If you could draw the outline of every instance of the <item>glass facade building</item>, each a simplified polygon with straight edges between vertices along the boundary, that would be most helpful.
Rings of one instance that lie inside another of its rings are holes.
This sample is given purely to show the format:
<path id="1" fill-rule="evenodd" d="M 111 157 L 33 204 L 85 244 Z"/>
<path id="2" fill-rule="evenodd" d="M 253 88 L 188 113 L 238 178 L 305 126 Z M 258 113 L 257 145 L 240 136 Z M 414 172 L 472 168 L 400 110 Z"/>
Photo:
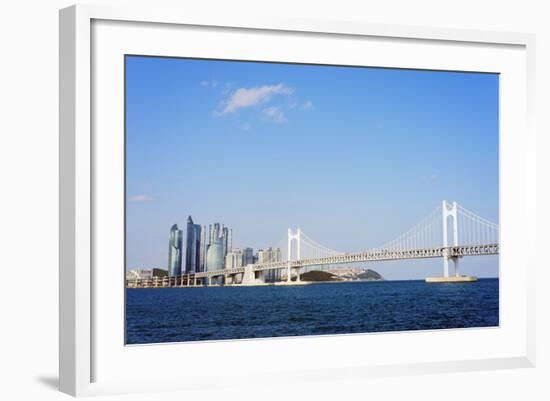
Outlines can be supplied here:
<path id="1" fill-rule="evenodd" d="M 216 238 L 209 244 L 207 252 L 207 271 L 211 271 L 222 270 L 224 267 L 225 256 L 224 253 L 224 243 L 223 237 Z"/>
<path id="2" fill-rule="evenodd" d="M 170 276 L 179 275 L 183 273 L 187 274 L 201 272 L 223 270 L 226 266 L 226 255 L 232 251 L 232 230 L 217 223 L 212 224 L 207 227 L 195 223 L 190 215 L 187 220 L 185 247 L 185 260 L 182 267 L 182 236 L 183 238 L 182 230 L 179 230 L 176 224 L 173 225 L 170 233 L 169 248 L 169 263 L 168 270 Z M 250 260 L 252 253 L 251 249 L 247 250 L 247 259 L 251 264 Z"/>
<path id="3" fill-rule="evenodd" d="M 255 260 L 253 250 L 253 249 L 249 247 L 244 249 L 243 261 L 243 265 L 246 266 L 252 264 L 254 264 Z"/>
<path id="4" fill-rule="evenodd" d="M 206 249 L 206 271 L 213 271 L 225 269 L 226 255 L 231 252 L 232 244 L 232 232 L 229 228 L 219 224 L 218 222 L 213 224 L 209 225 L 209 243 Z"/>
<path id="5" fill-rule="evenodd" d="M 200 245 L 200 255 L 199 272 L 203 272 L 206 271 L 206 256 L 207 244 L 206 237 L 207 233 L 206 226 L 202 225 L 204 226 L 201 226 Z"/>
<path id="6" fill-rule="evenodd" d="M 202 228 L 199 224 L 194 224 L 193 220 L 191 216 L 189 216 L 187 222 L 186 256 L 185 271 L 186 274 L 190 273 L 201 272 L 201 240 L 202 236 L 201 234 Z"/>
<path id="7" fill-rule="evenodd" d="M 177 224 L 174 224 L 171 228 L 169 236 L 169 251 L 168 272 L 169 276 L 176 276 L 182 274 L 182 268 L 183 234 L 182 230 L 179 230 Z"/>

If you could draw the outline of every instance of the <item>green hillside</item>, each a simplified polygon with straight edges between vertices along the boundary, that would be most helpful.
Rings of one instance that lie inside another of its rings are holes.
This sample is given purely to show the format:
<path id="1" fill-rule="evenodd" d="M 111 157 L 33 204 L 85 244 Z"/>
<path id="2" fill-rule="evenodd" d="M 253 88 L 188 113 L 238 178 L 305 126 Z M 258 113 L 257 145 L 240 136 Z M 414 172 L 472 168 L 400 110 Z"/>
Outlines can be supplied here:
<path id="1" fill-rule="evenodd" d="M 300 275 L 300 279 L 303 281 L 314 282 L 337 281 L 341 280 L 339 277 L 334 274 L 328 272 L 320 271 L 313 270 L 302 274 Z"/>
<path id="2" fill-rule="evenodd" d="M 378 272 L 368 269 L 363 272 L 355 274 L 350 274 L 340 275 L 324 271 L 313 270 L 300 275 L 300 279 L 303 281 L 312 282 L 345 281 L 375 280 L 383 280 L 384 278 Z"/>
<path id="3" fill-rule="evenodd" d="M 366 270 L 366 271 L 357 275 L 358 279 L 363 280 L 383 280 L 383 277 L 377 272 L 373 270 L 369 269 Z"/>
<path id="4" fill-rule="evenodd" d="M 153 268 L 153 274 L 152 272 L 153 277 L 167 277 L 168 275 L 168 271 L 166 270 L 161 269 L 157 268 Z"/>

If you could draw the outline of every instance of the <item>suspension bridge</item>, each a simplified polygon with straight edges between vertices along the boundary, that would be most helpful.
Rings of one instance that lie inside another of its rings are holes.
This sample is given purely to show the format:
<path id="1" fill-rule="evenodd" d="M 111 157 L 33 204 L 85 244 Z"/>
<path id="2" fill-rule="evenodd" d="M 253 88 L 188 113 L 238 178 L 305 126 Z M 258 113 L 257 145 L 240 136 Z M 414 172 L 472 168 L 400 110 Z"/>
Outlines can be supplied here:
<path id="1" fill-rule="evenodd" d="M 152 279 L 138 279 L 127 282 L 128 287 L 161 287 L 210 285 L 221 278 L 224 284 L 258 285 L 266 283 L 266 274 L 276 272 L 282 283 L 300 283 L 300 274 L 314 267 L 321 267 L 400 260 L 438 258 L 443 258 L 443 273 L 441 277 L 429 278 L 425 281 L 437 282 L 474 281 L 474 277 L 460 275 L 459 262 L 462 257 L 499 255 L 499 226 L 454 202 L 443 201 L 440 205 L 414 226 L 394 239 L 378 247 L 359 252 L 344 252 L 332 249 L 317 242 L 300 229 L 293 230 L 289 228 L 287 234 L 287 259 L 283 261 L 251 264 L 245 266 L 221 270 L 191 273 L 178 276 Z M 450 263 L 455 269 L 450 273 Z"/>

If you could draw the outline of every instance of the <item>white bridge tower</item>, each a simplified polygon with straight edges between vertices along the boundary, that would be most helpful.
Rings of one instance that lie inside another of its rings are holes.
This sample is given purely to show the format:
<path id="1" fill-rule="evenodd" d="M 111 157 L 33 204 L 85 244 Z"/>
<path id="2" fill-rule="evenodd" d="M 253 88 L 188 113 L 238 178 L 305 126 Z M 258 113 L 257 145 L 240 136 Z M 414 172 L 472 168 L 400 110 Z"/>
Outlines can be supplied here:
<path id="1" fill-rule="evenodd" d="M 296 258 L 293 260 L 300 260 L 301 244 L 301 231 L 299 227 L 293 234 L 291 227 L 288 231 L 287 257 L 287 282 L 291 282 L 291 272 L 292 252 L 292 242 L 296 240 Z M 297 271 L 297 282 L 300 278 Z"/>
<path id="2" fill-rule="evenodd" d="M 443 245 L 444 249 L 450 246 L 458 246 L 458 226 L 457 205 L 456 201 L 451 204 L 444 200 L 442 201 L 442 223 Z M 444 268 L 444 277 L 449 277 L 449 260 L 452 260 L 454 264 L 454 272 L 455 276 L 459 276 L 458 263 L 459 262 L 458 257 L 449 256 L 449 250 L 445 249 L 443 258 Z M 452 245 L 449 245 L 448 230 L 448 220 L 450 216 L 452 223 Z"/>

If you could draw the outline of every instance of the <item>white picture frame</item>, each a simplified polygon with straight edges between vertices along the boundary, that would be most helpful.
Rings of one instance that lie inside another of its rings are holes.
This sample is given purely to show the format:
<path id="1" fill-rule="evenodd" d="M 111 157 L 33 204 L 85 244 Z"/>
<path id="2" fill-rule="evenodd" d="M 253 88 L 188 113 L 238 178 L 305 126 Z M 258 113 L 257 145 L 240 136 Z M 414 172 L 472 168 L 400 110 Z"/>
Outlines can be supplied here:
<path id="1" fill-rule="evenodd" d="M 423 344 L 433 341 L 495 342 L 495 348 L 484 352 L 477 350 L 462 358 L 450 356 L 420 360 L 413 353 L 398 360 L 382 353 L 366 362 L 360 355 L 328 355 L 325 366 L 312 359 L 309 364 L 298 358 L 292 369 L 285 369 L 284 349 L 308 353 L 309 344 L 342 344 L 342 336 L 329 336 L 295 339 L 222 341 L 189 346 L 184 351 L 189 355 L 198 352 L 212 359 L 218 355 L 220 366 L 231 361 L 249 380 L 260 381 L 262 371 L 283 380 L 314 380 L 344 377 L 363 378 L 377 376 L 535 366 L 534 275 L 536 261 L 533 250 L 536 227 L 535 196 L 535 134 L 532 126 L 535 36 L 529 34 L 368 24 L 361 22 L 276 19 L 234 19 L 202 15 L 187 15 L 184 10 L 164 10 L 153 7 L 139 8 L 113 8 L 106 6 L 79 5 L 60 10 L 60 390 L 73 395 L 84 395 L 174 389 L 197 389 L 209 382 L 207 377 L 199 372 L 185 380 L 163 380 L 153 375 L 147 380 L 109 373 L 104 375 L 101 367 L 110 364 L 120 371 L 118 355 L 129 364 L 142 360 L 152 367 L 178 357 L 178 344 L 128 348 L 119 342 L 107 346 L 105 339 L 107 323 L 119 318 L 121 305 L 108 318 L 103 305 L 97 303 L 97 287 L 102 286 L 102 294 L 113 292 L 113 300 L 119 300 L 123 289 L 116 283 L 103 285 L 109 278 L 93 270 L 105 255 L 96 253 L 97 242 L 103 239 L 100 220 L 104 212 L 97 203 L 96 194 L 103 181 L 95 178 L 102 175 L 98 153 L 117 152 L 108 144 L 94 142 L 93 131 L 101 122 L 94 120 L 97 97 L 102 95 L 101 89 L 92 85 L 93 76 L 103 69 L 103 50 L 112 55 L 125 51 L 122 42 L 139 36 L 142 29 L 154 27 L 138 46 L 152 46 L 178 29 L 216 30 L 216 35 L 282 35 L 319 40 L 384 40 L 389 45 L 403 41 L 409 44 L 437 46 L 445 59 L 445 46 L 453 46 L 453 53 L 477 49 L 480 59 L 489 48 L 502 53 L 502 59 L 496 56 L 493 66 L 480 69 L 504 74 L 519 92 L 518 99 L 511 99 L 512 85 L 501 93 L 501 107 L 506 111 L 501 128 L 507 133 L 502 145 L 501 181 L 507 184 L 501 189 L 502 223 L 510 232 L 507 243 L 518 241 L 518 250 L 509 248 L 500 257 L 515 262 L 518 252 L 525 252 L 517 280 L 505 280 L 501 300 L 520 322 L 510 323 L 510 336 L 497 338 L 497 331 L 506 332 L 508 322 L 498 329 L 433 332 L 397 334 L 359 335 L 345 337 L 346 343 L 374 342 L 389 336 L 394 345 L 406 340 Z M 468 68 L 444 59 L 438 63 L 427 59 L 413 66 L 431 69 L 461 69 Z M 385 66 L 399 67 L 408 53 L 404 52 L 380 62 Z M 237 385 L 232 378 L 218 377 L 217 385 Z M 158 53 L 173 56 L 168 40 Z M 115 179 L 100 191 L 114 188 L 121 183 Z M 122 106 L 117 96 L 113 101 L 114 110 Z M 253 368 L 235 359 L 257 363 Z M 506 342 L 510 341 L 511 352 L 503 352 Z M 510 300 L 512 289 L 519 300 Z M 251 358 L 263 353 L 264 360 Z M 281 57 L 273 50 L 274 60 Z M 109 346 L 122 348 L 115 352 Z"/>

